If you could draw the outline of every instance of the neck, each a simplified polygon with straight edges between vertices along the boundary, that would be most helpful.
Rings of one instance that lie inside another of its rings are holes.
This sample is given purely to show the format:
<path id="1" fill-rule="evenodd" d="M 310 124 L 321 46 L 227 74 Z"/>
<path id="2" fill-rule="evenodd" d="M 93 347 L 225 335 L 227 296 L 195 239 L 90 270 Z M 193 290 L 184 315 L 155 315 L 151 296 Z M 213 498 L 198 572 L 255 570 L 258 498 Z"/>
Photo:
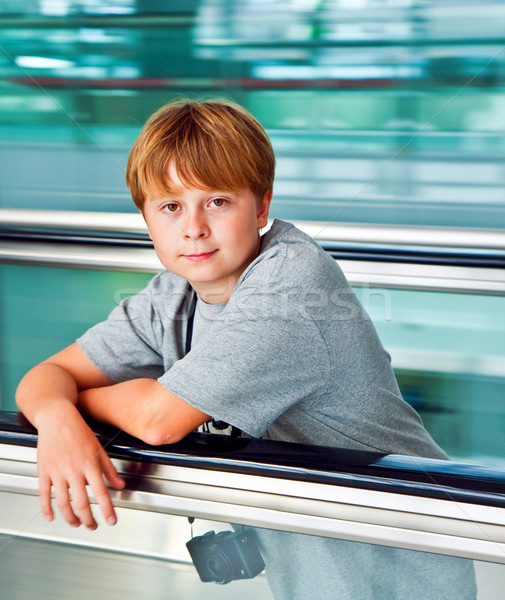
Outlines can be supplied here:
<path id="1" fill-rule="evenodd" d="M 205 285 L 199 284 L 191 284 L 198 297 L 198 299 L 207 304 L 220 304 L 228 302 L 237 281 L 230 281 L 227 283 L 218 285 L 214 284 Z"/>

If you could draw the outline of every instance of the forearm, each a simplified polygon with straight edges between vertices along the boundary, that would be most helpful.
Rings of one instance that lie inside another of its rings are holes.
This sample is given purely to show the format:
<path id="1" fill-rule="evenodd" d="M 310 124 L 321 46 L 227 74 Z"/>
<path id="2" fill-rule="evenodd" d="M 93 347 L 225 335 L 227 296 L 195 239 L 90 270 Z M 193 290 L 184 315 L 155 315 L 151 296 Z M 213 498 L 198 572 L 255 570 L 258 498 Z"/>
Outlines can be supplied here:
<path id="1" fill-rule="evenodd" d="M 38 365 L 28 372 L 19 384 L 16 394 L 16 401 L 19 408 L 38 430 L 37 457 L 39 480 L 39 495 L 43 514 L 50 521 L 54 518 L 51 495 L 53 489 L 59 510 L 63 516 L 71 525 L 78 526 L 81 522 L 93 530 L 97 525 L 91 510 L 86 485 L 89 485 L 108 523 L 116 523 L 116 516 L 104 479 L 119 489 L 125 486 L 115 468 L 93 432 L 85 422 L 77 407 L 79 388 L 107 386 L 113 382 L 102 373 L 78 346 L 74 343 Z"/>
<path id="2" fill-rule="evenodd" d="M 136 379 L 109 386 L 85 390 L 78 394 L 78 407 L 97 420 L 113 425 L 151 445 L 167 444 L 176 442 L 207 420 L 209 416 L 186 403 L 161 385 L 158 381 L 149 379 Z"/>
<path id="3" fill-rule="evenodd" d="M 147 379 L 137 379 L 105 387 L 88 389 L 80 392 L 78 396 L 78 408 L 97 420 L 115 426 L 137 437 L 142 437 L 141 433 L 145 429 L 149 414 L 150 404 L 159 392 L 159 385 L 155 380 Z"/>
<path id="4" fill-rule="evenodd" d="M 18 407 L 32 424 L 38 429 L 43 415 L 60 411 L 65 407 L 76 413 L 78 393 L 77 385 L 73 377 L 63 368 L 56 364 L 49 362 L 43 362 L 29 371 L 21 381 L 16 392 L 16 402 Z"/>

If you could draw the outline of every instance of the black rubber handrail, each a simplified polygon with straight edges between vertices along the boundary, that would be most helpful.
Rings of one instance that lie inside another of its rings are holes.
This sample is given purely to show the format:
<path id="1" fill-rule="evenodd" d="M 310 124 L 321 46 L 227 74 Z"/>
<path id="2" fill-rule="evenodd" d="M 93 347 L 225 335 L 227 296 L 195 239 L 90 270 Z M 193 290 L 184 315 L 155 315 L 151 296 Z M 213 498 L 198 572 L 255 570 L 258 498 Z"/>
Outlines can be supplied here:
<path id="1" fill-rule="evenodd" d="M 151 446 L 111 427 L 92 422 L 91 426 L 111 457 L 119 459 L 263 476 L 289 479 L 432 498 L 505 508 L 505 470 L 464 463 L 352 450 L 239 437 L 235 438 L 218 434 L 192 433 L 175 445 Z M 35 447 L 37 442 L 36 431 L 19 412 L 0 411 L 0 443 Z"/>

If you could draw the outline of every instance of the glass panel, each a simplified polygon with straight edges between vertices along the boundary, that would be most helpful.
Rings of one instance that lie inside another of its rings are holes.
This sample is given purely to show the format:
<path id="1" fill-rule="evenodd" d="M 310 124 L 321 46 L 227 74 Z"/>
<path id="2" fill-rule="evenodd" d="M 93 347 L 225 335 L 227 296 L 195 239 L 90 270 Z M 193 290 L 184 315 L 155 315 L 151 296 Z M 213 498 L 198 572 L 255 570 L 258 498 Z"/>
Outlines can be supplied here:
<path id="1" fill-rule="evenodd" d="M 392 356 L 392 362 L 404 397 L 420 413 L 426 427 L 435 439 L 453 459 L 468 461 L 473 460 L 483 464 L 504 464 L 501 440 L 505 433 L 505 414 L 503 410 L 503 391 L 505 384 L 505 297 L 392 289 L 355 288 L 356 293 L 373 320 L 383 344 Z"/>
<path id="2" fill-rule="evenodd" d="M 468 559 L 279 531 L 225 526 L 196 520 L 195 536 L 199 536 L 208 531 L 228 530 L 232 539 L 213 538 L 214 549 L 204 545 L 207 540 L 196 540 L 200 546 L 196 561 L 204 578 L 241 568 L 235 561 L 243 561 L 242 567 L 246 570 L 255 566 L 257 546 L 265 563 L 265 571 L 250 579 L 241 577 L 221 586 L 211 581 L 201 582 L 185 546 L 190 537 L 189 525 L 186 535 L 171 541 L 180 556 L 161 556 L 157 559 L 95 549 L 92 543 L 87 547 L 70 546 L 46 541 L 1 535 L 0 583 L 4 600 L 49 600 L 54 598 L 127 600 L 140 598 L 182 600 L 204 597 L 213 600 L 241 597 L 245 600 L 335 600 L 384 600 L 392 598 L 415 598 L 419 600 L 488 600 L 497 598 L 505 580 L 505 566 L 482 563 L 474 563 Z M 237 553 L 235 543 L 242 544 L 241 553 Z M 166 516 L 172 522 L 185 519 Z M 475 573 L 479 590 L 476 596 Z"/>
<path id="3" fill-rule="evenodd" d="M 234 599 L 239 595 L 242 600 L 273 600 L 264 575 L 252 580 L 233 582 L 225 586 L 201 582 L 185 551 L 185 538 L 180 540 L 181 554 L 185 554 L 184 561 L 174 560 L 162 560 L 100 550 L 48 542 L 0 535 L 0 545 L 2 560 L 0 564 L 0 582 L 3 600 L 53 600 L 57 598 L 77 600 L 136 600 L 143 598 L 150 600 L 188 600 L 202 598 L 210 600 Z"/>
<path id="4" fill-rule="evenodd" d="M 428 430 L 453 459 L 503 465 L 502 441 L 505 434 L 505 409 L 503 405 L 503 391 L 505 383 L 505 298 L 498 296 L 367 288 L 356 288 L 356 292 L 375 324 L 384 345 L 389 352 L 404 396 L 421 415 Z M 103 319 L 119 300 L 142 289 L 153 275 L 148 274 L 6 265 L 0 265 L 0 290 L 1 396 L 3 409 L 14 409 L 14 391 L 23 374 L 36 363 L 71 343 L 90 326 Z"/>
<path id="5" fill-rule="evenodd" d="M 5 410 L 15 410 L 14 393 L 20 379 L 26 371 L 39 362 L 70 344 L 89 327 L 105 318 L 115 305 L 126 296 L 136 293 L 145 287 L 152 274 L 81 270 L 77 269 L 58 269 L 12 265 L 0 265 L 0 407 Z"/>
<path id="6" fill-rule="evenodd" d="M 270 132 L 279 161 L 272 214 L 280 218 L 496 228 L 505 226 L 505 174 L 502 167 L 505 150 L 503 33 L 505 25 L 505 6 L 498 0 L 431 0 L 424 2 L 392 0 L 378 4 L 375 0 L 350 1 L 192 0 L 168 2 L 121 0 L 116 1 L 19 3 L 0 1 L 0 207 L 135 211 L 123 181 L 126 155 L 144 120 L 157 108 L 174 97 L 230 97 L 251 110 Z"/>

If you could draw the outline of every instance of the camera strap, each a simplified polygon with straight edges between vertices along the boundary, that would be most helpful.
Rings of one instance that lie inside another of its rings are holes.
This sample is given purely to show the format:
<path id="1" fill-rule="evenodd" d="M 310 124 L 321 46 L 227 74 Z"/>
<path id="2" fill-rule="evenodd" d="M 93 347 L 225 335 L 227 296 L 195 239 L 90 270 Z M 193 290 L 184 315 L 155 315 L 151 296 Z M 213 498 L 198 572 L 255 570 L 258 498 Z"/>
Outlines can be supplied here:
<path id="1" fill-rule="evenodd" d="M 189 353 L 191 349 L 195 315 L 198 298 L 194 291 L 190 303 L 188 315 L 185 344 L 185 355 Z M 213 417 L 210 421 L 215 429 L 219 430 L 223 430 L 231 427 L 231 431 L 229 437 L 233 440 L 241 435 L 241 430 L 223 421 L 216 421 Z M 209 427 L 207 422 L 206 427 L 208 432 L 210 432 Z"/>
<path id="2" fill-rule="evenodd" d="M 191 539 L 195 538 L 194 537 L 194 532 L 193 525 L 195 521 L 195 517 L 189 516 L 187 518 L 189 523 L 191 527 Z M 245 530 L 245 526 L 240 524 L 241 525 L 232 525 L 233 529 L 236 531 L 240 531 L 243 533 Z"/>
<path id="3" fill-rule="evenodd" d="M 192 298 L 191 298 L 189 311 L 187 324 L 185 344 L 185 355 L 188 354 L 191 349 L 192 340 L 193 334 L 194 320 L 196 309 L 197 299 L 197 295 L 193 292 Z"/>
<path id="4" fill-rule="evenodd" d="M 193 526 L 193 522 L 194 524 L 195 518 L 193 517 L 191 517 L 187 516 L 189 524 L 190 522 L 191 530 L 191 539 L 193 539 L 194 535 Z"/>

